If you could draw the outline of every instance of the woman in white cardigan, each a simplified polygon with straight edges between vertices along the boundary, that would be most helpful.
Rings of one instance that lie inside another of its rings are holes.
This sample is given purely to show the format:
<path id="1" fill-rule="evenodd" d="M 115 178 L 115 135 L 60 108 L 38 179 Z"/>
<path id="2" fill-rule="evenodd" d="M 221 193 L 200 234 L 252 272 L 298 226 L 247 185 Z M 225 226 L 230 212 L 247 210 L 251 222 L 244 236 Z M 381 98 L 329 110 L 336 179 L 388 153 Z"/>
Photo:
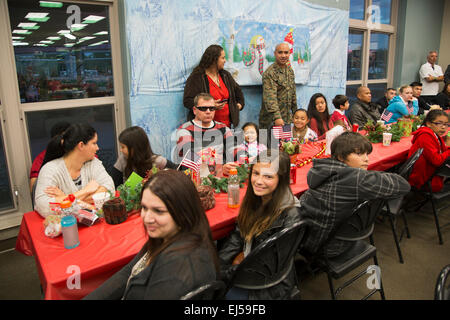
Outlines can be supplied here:
<path id="1" fill-rule="evenodd" d="M 51 202 L 60 202 L 70 194 L 72 194 L 78 199 L 87 202 L 92 202 L 92 195 L 99 192 L 104 192 L 108 190 L 114 193 L 114 184 L 112 179 L 108 174 L 100 161 L 95 157 L 96 153 L 99 149 L 97 143 L 98 138 L 95 130 L 89 124 L 72 124 L 64 133 L 53 138 L 48 145 L 45 158 L 39 174 L 35 194 L 35 209 L 40 215 L 44 217 L 52 213 L 49 204 Z"/>

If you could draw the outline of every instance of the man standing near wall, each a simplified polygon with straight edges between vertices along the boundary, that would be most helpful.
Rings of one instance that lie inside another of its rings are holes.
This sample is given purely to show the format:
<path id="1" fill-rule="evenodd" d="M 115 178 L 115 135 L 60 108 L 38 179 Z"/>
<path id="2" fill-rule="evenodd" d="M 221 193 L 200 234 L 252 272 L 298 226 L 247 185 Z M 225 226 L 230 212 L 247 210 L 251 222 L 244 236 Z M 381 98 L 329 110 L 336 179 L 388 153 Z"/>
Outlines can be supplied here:
<path id="1" fill-rule="evenodd" d="M 436 51 L 430 51 L 427 57 L 427 63 L 423 64 L 419 71 L 420 77 L 420 81 L 423 86 L 422 91 L 422 95 L 425 101 L 431 104 L 434 97 L 438 94 L 439 88 L 439 82 L 444 81 L 444 75 L 442 70 L 440 66 L 436 64 L 437 59 L 438 55 Z"/>
<path id="2" fill-rule="evenodd" d="M 274 53 L 276 60 L 263 74 L 262 80 L 263 84 L 262 104 L 259 119 L 260 128 L 269 128 L 274 125 L 281 126 L 292 123 L 292 116 L 297 108 L 296 90 L 294 73 L 289 64 L 290 49 L 287 43 L 281 43 L 276 46 Z"/>

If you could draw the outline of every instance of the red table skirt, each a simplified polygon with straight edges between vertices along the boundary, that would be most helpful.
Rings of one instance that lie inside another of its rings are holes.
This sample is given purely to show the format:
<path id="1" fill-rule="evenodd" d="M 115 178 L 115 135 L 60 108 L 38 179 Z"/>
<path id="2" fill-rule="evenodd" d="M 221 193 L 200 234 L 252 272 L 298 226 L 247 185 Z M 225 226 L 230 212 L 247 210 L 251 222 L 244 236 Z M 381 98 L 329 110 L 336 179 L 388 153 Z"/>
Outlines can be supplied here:
<path id="1" fill-rule="evenodd" d="M 35 256 L 37 268 L 45 295 L 45 299 L 80 299 L 97 287 L 131 260 L 142 247 L 146 241 L 147 237 L 140 216 L 136 214 L 131 216 L 123 223 L 116 225 L 108 225 L 102 220 L 91 227 L 79 226 L 80 245 L 76 248 L 68 250 L 64 248 L 62 236 L 53 239 L 45 236 L 42 216 L 35 212 L 24 213 L 15 249 L 27 255 Z M 369 170 L 385 170 L 405 160 L 411 144 L 411 137 L 405 137 L 399 142 L 394 142 L 386 148 L 380 143 L 373 145 L 373 151 L 369 156 Z M 227 208 L 227 194 L 221 193 L 215 195 L 216 203 L 214 208 L 206 212 L 214 240 L 226 237 L 234 228 L 236 218 L 239 212 L 239 208 Z M 309 169 L 313 166 L 311 162 L 296 170 L 296 183 L 291 185 L 292 192 L 298 197 L 308 189 L 306 177 Z M 309 144 L 303 146 L 302 156 L 306 158 L 313 156 L 321 150 L 320 144 Z M 81 275 L 80 288 L 73 288 L 75 276 L 74 270 L 79 270 Z M 241 188 L 240 193 L 241 202 L 245 194 L 247 188 Z"/>

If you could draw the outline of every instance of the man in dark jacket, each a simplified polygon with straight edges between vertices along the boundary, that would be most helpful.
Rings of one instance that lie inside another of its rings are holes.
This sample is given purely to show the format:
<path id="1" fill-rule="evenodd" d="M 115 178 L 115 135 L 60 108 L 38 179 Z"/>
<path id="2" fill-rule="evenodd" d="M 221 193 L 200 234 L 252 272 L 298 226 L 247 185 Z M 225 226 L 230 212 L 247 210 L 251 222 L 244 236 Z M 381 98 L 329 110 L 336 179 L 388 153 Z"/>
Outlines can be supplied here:
<path id="1" fill-rule="evenodd" d="M 328 238 L 331 232 L 335 230 L 337 226 L 351 215 L 353 210 L 357 205 L 366 200 L 383 198 L 388 199 L 397 198 L 409 192 L 410 186 L 406 180 L 397 174 L 377 171 L 368 171 L 368 155 L 372 150 L 372 145 L 365 137 L 357 133 L 345 132 L 336 138 L 331 144 L 331 158 L 313 160 L 313 167 L 308 171 L 307 180 L 309 188 L 300 199 L 302 218 L 310 219 L 313 223 L 304 247 L 309 254 L 314 254 Z M 354 242 L 333 239 L 328 245 L 326 253 L 330 257 L 339 255 L 352 246 Z"/>
<path id="2" fill-rule="evenodd" d="M 349 113 L 349 120 L 354 124 L 358 124 L 361 128 L 366 124 L 368 120 L 372 120 L 375 124 L 379 120 L 381 115 L 378 110 L 378 105 L 371 102 L 371 92 L 369 88 L 365 86 L 360 86 L 357 91 L 357 101 L 352 104 Z"/>
<path id="3" fill-rule="evenodd" d="M 376 101 L 376 104 L 378 104 L 378 110 L 380 114 L 382 114 L 384 110 L 388 107 L 389 103 L 391 100 L 396 94 L 396 89 L 392 88 L 388 88 L 385 93 L 384 96 Z"/>

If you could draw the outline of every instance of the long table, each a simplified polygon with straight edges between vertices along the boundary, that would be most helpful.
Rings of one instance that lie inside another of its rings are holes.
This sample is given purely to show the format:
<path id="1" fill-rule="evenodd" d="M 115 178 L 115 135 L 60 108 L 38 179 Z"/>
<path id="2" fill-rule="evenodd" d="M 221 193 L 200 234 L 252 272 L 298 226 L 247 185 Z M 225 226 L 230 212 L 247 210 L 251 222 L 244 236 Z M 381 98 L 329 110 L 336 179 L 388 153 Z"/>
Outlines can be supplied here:
<path id="1" fill-rule="evenodd" d="M 80 245 L 76 248 L 68 250 L 64 248 L 62 237 L 52 239 L 45 236 L 44 231 L 43 220 L 38 213 L 33 211 L 24 214 L 17 239 L 16 250 L 35 257 L 42 288 L 46 299 L 80 299 L 97 287 L 131 260 L 141 248 L 147 239 L 139 214 L 132 215 L 124 222 L 118 225 L 109 225 L 103 220 L 90 227 L 79 225 L 79 231 Z M 385 170 L 405 160 L 411 144 L 411 137 L 403 137 L 400 142 L 394 142 L 386 148 L 381 143 L 373 145 L 373 151 L 369 156 L 369 170 Z M 227 195 L 222 193 L 215 196 L 216 204 L 214 208 L 206 212 L 214 239 L 224 238 L 234 227 L 239 208 L 227 208 Z M 306 175 L 312 164 L 311 162 L 297 169 L 296 184 L 290 185 L 293 192 L 297 197 L 307 190 Z M 302 155 L 311 156 L 317 152 L 317 147 L 304 145 Z M 241 201 L 245 195 L 246 189 L 241 187 L 240 194 Z"/>

